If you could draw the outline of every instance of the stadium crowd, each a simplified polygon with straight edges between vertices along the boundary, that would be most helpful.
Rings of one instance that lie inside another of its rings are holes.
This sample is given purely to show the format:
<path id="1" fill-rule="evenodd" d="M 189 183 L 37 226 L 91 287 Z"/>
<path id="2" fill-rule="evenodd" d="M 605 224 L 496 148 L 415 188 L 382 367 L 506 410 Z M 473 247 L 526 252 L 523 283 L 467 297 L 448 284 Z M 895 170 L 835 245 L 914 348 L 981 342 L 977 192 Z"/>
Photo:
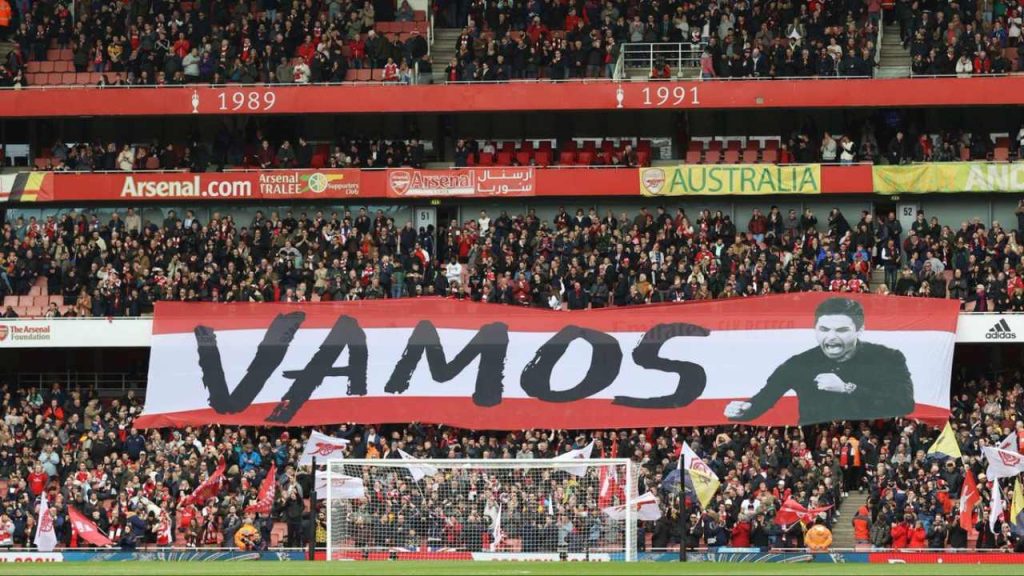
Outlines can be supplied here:
<path id="1" fill-rule="evenodd" d="M 922 213 L 907 231 L 893 213 L 877 217 L 868 211 L 848 218 L 838 208 L 820 218 L 811 211 L 754 210 L 746 222 L 734 223 L 728 213 L 704 211 L 692 214 L 660 207 L 631 214 L 561 208 L 550 222 L 541 220 L 533 210 L 517 215 L 486 213 L 439 230 L 414 228 L 411 222 L 397 223 L 382 211 L 348 210 L 296 214 L 287 209 L 258 211 L 251 222 L 236 222 L 231 214 L 214 213 L 211 221 L 199 221 L 191 210 L 181 214 L 169 209 L 162 221 L 144 221 L 132 208 L 102 221 L 94 214 L 72 212 L 40 219 L 19 217 L 4 223 L 0 237 L 0 295 L 26 296 L 39 278 L 45 278 L 49 294 L 64 297 L 45 313 L 49 316 L 137 316 L 150 313 L 155 301 L 307 301 L 438 296 L 500 304 L 576 309 L 725 298 L 804 291 L 875 292 L 960 300 L 964 307 L 978 311 L 1024 311 L 1024 279 L 1018 271 L 1023 251 L 1015 230 L 974 219 L 950 227 Z M 1024 221 L 1024 200 L 1016 213 Z M 874 270 L 884 271 L 884 278 L 872 278 Z M 18 315 L 10 306 L 4 315 Z"/>
<path id="2" fill-rule="evenodd" d="M 242 167 L 263 169 L 324 168 L 385 168 L 403 166 L 422 168 L 426 157 L 425 144 L 418 140 L 395 140 L 356 138 L 346 138 L 327 146 L 308 142 L 305 138 L 283 139 L 273 145 L 259 130 L 250 135 L 222 127 L 208 144 L 195 137 L 186 146 L 174 143 L 162 144 L 157 141 L 137 145 L 106 142 L 67 144 L 59 140 L 39 157 L 46 162 L 37 166 L 51 171 L 66 172 L 161 170 L 185 170 L 196 172 Z"/>
<path id="3" fill-rule="evenodd" d="M 683 440 L 689 443 L 722 480 L 722 487 L 704 509 L 691 494 L 683 512 L 690 515 L 687 546 L 800 547 L 804 530 L 814 523 L 852 522 L 858 544 L 903 548 L 952 548 L 1016 549 L 1021 541 L 1000 522 L 991 531 L 988 521 L 989 492 L 979 447 L 998 443 L 1009 430 L 1022 434 L 1020 373 L 986 377 L 962 369 L 954 381 L 953 420 L 964 461 L 926 458 L 925 452 L 939 430 L 903 419 L 784 428 L 720 427 L 588 431 L 534 430 L 495 433 L 416 424 L 380 427 L 343 424 L 322 431 L 349 440 L 345 457 L 397 459 L 401 450 L 422 458 L 528 459 L 553 457 L 595 441 L 592 458 L 629 457 L 639 466 L 638 490 L 655 494 L 664 513 L 659 520 L 639 522 L 638 547 L 645 549 L 679 546 L 678 484 L 671 481 Z M 0 546 L 29 547 L 37 523 L 35 500 L 46 491 L 58 539 L 63 545 L 88 546 L 73 534 L 66 507 L 74 505 L 119 545 L 127 549 L 168 542 L 181 546 L 258 548 L 269 545 L 299 546 L 308 542 L 312 481 L 308 468 L 296 464 L 310 430 L 217 426 L 139 431 L 132 426 L 142 407 L 134 393 L 100 400 L 90 389 L 68 390 L 56 383 L 45 389 L 4 386 L 0 435 L 0 472 L 3 496 L 0 506 Z M 597 471 L 578 478 L 547 470 L 542 477 L 474 469 L 458 482 L 447 473 L 418 480 L 391 469 L 391 479 L 365 468 L 366 499 L 339 503 L 350 506 L 334 542 L 353 551 L 437 547 L 474 551 L 488 550 L 496 503 L 504 504 L 503 534 L 527 551 L 582 550 L 614 542 L 614 536 L 602 529 L 601 507 L 621 503 L 624 493 L 602 496 Z M 956 503 L 967 468 L 978 478 L 983 498 L 977 511 L 976 538 L 960 527 Z M 773 521 L 780 504 L 790 497 L 809 507 L 829 507 L 812 521 L 782 525 Z M 258 487 L 273 464 L 277 474 L 274 504 L 270 515 L 246 513 L 245 508 L 256 501 Z M 222 462 L 226 471 L 224 484 L 205 500 L 191 501 L 187 498 Z M 853 518 L 840 517 L 838 507 L 845 498 L 868 499 Z M 316 536 L 321 545 L 326 537 L 322 505 L 316 519 Z"/>
<path id="4" fill-rule="evenodd" d="M 1003 50 L 1019 46 L 1022 19 L 1019 5 L 996 1 L 985 15 L 973 0 L 937 8 L 927 3 L 903 1 L 884 11 L 882 0 L 836 3 L 814 1 L 804 4 L 745 1 L 737 4 L 668 2 L 652 6 L 632 1 L 526 2 L 490 5 L 466 0 L 447 0 L 431 5 L 439 27 L 463 28 L 445 72 L 446 81 L 503 81 L 508 79 L 611 77 L 623 44 L 678 42 L 691 44 L 702 77 L 808 77 L 871 76 L 876 60 L 877 31 L 882 19 L 898 21 L 902 40 L 912 50 L 914 74 L 966 75 L 1009 72 L 1012 66 Z M 0 81 L 26 85 L 25 63 L 46 59 L 49 48 L 70 49 L 74 71 L 104 73 L 104 83 L 138 85 L 202 83 L 312 83 L 345 81 L 348 69 L 370 68 L 383 70 L 380 81 L 409 81 L 413 67 L 428 73 L 432 68 L 426 37 L 418 31 L 404 35 L 376 32 L 379 22 L 407 22 L 419 17 L 408 3 L 337 0 L 291 5 L 272 0 L 247 4 L 174 2 L 98 3 L 70 6 L 67 2 L 2 0 L 11 15 L 6 24 L 0 22 L 0 37 L 12 37 L 18 47 L 6 61 Z M 666 71 L 661 64 L 651 75 L 662 79 Z"/>

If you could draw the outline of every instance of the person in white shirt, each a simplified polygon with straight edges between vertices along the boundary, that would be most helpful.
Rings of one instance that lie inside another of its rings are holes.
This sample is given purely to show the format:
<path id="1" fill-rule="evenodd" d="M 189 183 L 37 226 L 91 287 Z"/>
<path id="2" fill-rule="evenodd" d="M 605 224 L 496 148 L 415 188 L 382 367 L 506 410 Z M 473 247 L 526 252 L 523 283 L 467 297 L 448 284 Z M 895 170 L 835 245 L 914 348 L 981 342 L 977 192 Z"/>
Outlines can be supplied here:
<path id="1" fill-rule="evenodd" d="M 482 236 L 487 234 L 489 230 L 490 224 L 490 219 L 488 215 L 486 210 L 481 210 L 480 215 L 478 222 L 480 230 L 480 233 Z"/>
<path id="2" fill-rule="evenodd" d="M 459 282 L 461 279 L 462 266 L 454 257 L 447 265 L 445 269 L 446 278 L 449 284 L 453 282 Z"/>
<path id="3" fill-rule="evenodd" d="M 842 164 L 850 164 L 854 162 L 855 158 L 855 146 L 853 141 L 849 137 L 844 135 L 840 142 L 840 160 Z"/>
<path id="4" fill-rule="evenodd" d="M 309 83 L 310 77 L 310 69 L 304 59 L 301 59 L 299 63 L 293 69 L 293 82 L 296 84 L 305 84 Z"/>
<path id="5" fill-rule="evenodd" d="M 835 162 L 836 159 L 837 149 L 836 143 L 830 133 L 826 131 L 822 140 L 821 149 L 821 158 L 822 162 Z"/>

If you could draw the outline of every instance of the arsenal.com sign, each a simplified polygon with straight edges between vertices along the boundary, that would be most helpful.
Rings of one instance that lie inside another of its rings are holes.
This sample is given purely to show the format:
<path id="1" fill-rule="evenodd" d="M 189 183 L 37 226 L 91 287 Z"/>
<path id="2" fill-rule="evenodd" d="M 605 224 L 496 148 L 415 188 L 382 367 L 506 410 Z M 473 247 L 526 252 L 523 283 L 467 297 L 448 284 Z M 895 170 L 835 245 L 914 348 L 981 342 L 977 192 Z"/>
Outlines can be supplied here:
<path id="1" fill-rule="evenodd" d="M 47 173 L 37 180 L 37 185 L 31 190 L 22 190 L 19 197 L 24 202 L 31 193 L 31 201 L 42 202 L 83 201 L 172 201 L 177 200 L 210 201 L 287 200 L 344 199 L 361 195 L 361 171 L 356 169 L 324 169 L 320 170 L 277 170 L 197 173 L 177 172 L 156 172 L 84 174 Z"/>
<path id="2" fill-rule="evenodd" d="M 442 170 L 388 169 L 387 178 L 387 197 L 418 197 L 533 196 L 536 192 L 535 170 L 531 167 L 506 167 L 502 168 L 471 168 Z"/>

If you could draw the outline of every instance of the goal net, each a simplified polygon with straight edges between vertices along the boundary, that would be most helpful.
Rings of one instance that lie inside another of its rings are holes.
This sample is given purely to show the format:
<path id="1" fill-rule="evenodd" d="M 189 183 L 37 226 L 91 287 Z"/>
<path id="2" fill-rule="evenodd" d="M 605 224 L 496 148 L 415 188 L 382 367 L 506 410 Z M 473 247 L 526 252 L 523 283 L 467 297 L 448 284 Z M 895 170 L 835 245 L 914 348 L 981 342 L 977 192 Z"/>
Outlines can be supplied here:
<path id="1" fill-rule="evenodd" d="M 635 559 L 637 523 L 637 467 L 627 459 L 525 460 L 333 460 L 317 473 L 317 497 L 325 501 L 328 560 L 545 560 L 602 561 Z"/>

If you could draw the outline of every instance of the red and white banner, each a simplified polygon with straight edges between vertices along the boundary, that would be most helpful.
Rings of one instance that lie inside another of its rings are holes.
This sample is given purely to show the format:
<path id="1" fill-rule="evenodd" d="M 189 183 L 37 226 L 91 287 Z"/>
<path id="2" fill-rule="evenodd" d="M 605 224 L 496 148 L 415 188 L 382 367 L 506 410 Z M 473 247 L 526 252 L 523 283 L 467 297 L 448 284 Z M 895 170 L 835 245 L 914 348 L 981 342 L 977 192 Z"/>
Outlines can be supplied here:
<path id="1" fill-rule="evenodd" d="M 242 304 L 158 303 L 155 312 L 145 412 L 136 422 L 141 428 L 206 424 L 308 426 L 347 422 L 370 423 L 426 422 L 476 429 L 571 428 L 577 429 L 742 423 L 770 425 L 902 417 L 940 423 L 948 419 L 950 378 L 958 305 L 956 301 L 883 296 L 809 293 L 719 301 L 564 312 L 429 298 L 310 304 Z"/>
<path id="2" fill-rule="evenodd" d="M 98 547 L 102 547 L 113 546 L 113 542 L 100 531 L 96 525 L 84 515 L 72 506 L 68 506 L 68 511 L 74 533 L 77 534 L 78 538 Z"/>
<path id="3" fill-rule="evenodd" d="M 312 465 L 314 458 L 321 458 L 322 460 L 343 458 L 345 449 L 350 442 L 346 439 L 333 437 L 316 431 L 312 431 L 298 462 L 299 465 Z"/>
<path id="4" fill-rule="evenodd" d="M 325 169 L 321 170 L 277 170 L 193 173 L 185 172 L 118 172 L 89 174 L 56 172 L 52 173 L 35 172 L 19 175 L 8 191 L 8 200 L 12 202 L 117 201 L 223 201 L 343 199 L 361 196 L 361 171 L 356 169 Z"/>
<path id="5" fill-rule="evenodd" d="M 832 506 L 817 507 L 807 508 L 792 498 L 788 498 L 781 506 L 774 519 L 774 524 L 784 525 L 788 525 L 798 521 L 808 523 L 813 522 L 820 514 L 828 511 Z"/>
<path id="6" fill-rule="evenodd" d="M 386 196 L 395 198 L 414 197 L 500 197 L 533 196 L 537 194 L 537 182 L 534 168 L 526 166 L 511 167 L 473 168 L 430 170 L 406 169 L 391 169 L 387 171 Z"/>
<path id="7" fill-rule="evenodd" d="M 226 468 L 226 462 L 222 460 L 218 465 L 210 476 L 196 487 L 193 493 L 182 500 L 180 507 L 192 505 L 202 505 L 209 499 L 218 494 L 225 479 L 224 475 Z"/>
<path id="8" fill-rule="evenodd" d="M 260 486 L 258 493 L 257 501 L 244 509 L 244 513 L 249 513 L 270 514 L 273 504 L 276 486 L 276 478 L 277 472 L 276 467 L 276 463 L 272 463 L 270 468 Z"/>

